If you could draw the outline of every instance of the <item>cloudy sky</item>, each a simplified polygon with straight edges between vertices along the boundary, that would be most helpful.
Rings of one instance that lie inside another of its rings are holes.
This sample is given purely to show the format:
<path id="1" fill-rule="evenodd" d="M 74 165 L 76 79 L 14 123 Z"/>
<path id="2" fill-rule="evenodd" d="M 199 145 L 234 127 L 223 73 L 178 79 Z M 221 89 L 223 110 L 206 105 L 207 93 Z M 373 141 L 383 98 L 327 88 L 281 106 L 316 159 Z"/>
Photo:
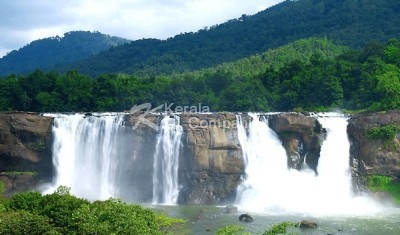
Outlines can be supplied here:
<path id="1" fill-rule="evenodd" d="M 97 31 L 114 36 L 118 36 L 130 39 L 153 38 L 166 39 L 182 32 L 196 31 L 204 27 L 222 23 L 230 19 L 237 18 L 244 14 L 254 14 L 268 7 L 283 1 L 284 0 L 0 0 L 0 57 L 13 50 L 23 46 L 34 40 L 58 35 L 61 36 L 66 32 L 74 30 Z"/>

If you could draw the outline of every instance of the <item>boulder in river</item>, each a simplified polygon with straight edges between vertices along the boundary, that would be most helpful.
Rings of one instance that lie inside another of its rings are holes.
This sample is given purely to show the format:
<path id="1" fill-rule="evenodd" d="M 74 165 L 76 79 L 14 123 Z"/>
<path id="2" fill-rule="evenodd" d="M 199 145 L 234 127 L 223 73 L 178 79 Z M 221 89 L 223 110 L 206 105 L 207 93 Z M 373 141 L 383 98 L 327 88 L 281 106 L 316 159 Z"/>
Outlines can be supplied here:
<path id="1" fill-rule="evenodd" d="M 239 221 L 244 222 L 250 222 L 254 221 L 254 219 L 251 215 L 247 214 L 241 214 L 239 217 Z"/>
<path id="2" fill-rule="evenodd" d="M 300 228 L 314 228 L 318 227 L 318 224 L 315 222 L 306 220 L 302 220 L 299 225 Z"/>

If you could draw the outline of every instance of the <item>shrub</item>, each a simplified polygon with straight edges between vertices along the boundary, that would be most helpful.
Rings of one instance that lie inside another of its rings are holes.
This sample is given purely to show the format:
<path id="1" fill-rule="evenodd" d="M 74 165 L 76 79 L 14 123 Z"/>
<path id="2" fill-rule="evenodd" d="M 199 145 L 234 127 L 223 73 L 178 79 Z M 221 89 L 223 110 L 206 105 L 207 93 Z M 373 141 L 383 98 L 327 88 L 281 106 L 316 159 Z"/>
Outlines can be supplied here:
<path id="1" fill-rule="evenodd" d="M 274 235 L 283 234 L 287 234 L 287 228 L 289 227 L 293 227 L 297 226 L 297 223 L 287 222 L 283 222 L 275 225 L 272 225 L 268 230 L 263 233 L 263 235 Z"/>
<path id="2" fill-rule="evenodd" d="M 183 220 L 175 219 L 159 215 L 149 209 L 145 209 L 138 205 L 130 205 L 115 199 L 110 199 L 105 201 L 97 201 L 92 204 L 83 206 L 74 212 L 72 216 L 73 222 L 73 226 L 78 234 L 150 234 L 163 234 L 167 232 L 167 228 L 177 223 L 183 222 Z"/>
<path id="3" fill-rule="evenodd" d="M 392 180 L 390 177 L 386 176 L 377 175 L 367 176 L 367 186 L 370 190 L 375 191 L 387 191 L 388 189 L 388 187 Z"/>
<path id="4" fill-rule="evenodd" d="M 396 203 L 400 204 L 400 183 L 396 182 L 394 182 L 391 177 L 386 176 L 376 175 L 372 175 L 367 177 L 367 187 L 372 191 L 380 191 L 387 192 L 391 195 L 392 195 Z"/>
<path id="5" fill-rule="evenodd" d="M 0 213 L 0 234 L 21 235 L 29 234 L 32 235 L 36 235 L 48 234 L 46 235 L 55 234 L 60 234 L 52 228 L 47 217 L 29 213 L 30 212 L 24 211 L 8 212 Z"/>
<path id="6" fill-rule="evenodd" d="M 14 195 L 10 200 L 8 204 L 8 208 L 13 211 L 23 210 L 28 211 L 33 213 L 37 213 L 40 207 L 41 199 L 42 201 L 42 196 L 40 193 L 36 192 L 26 192 L 24 193 L 19 193 Z"/>
<path id="7" fill-rule="evenodd" d="M 228 225 L 230 226 L 225 226 L 217 230 L 216 235 L 238 235 L 251 234 L 249 233 L 241 233 L 245 230 L 244 229 L 242 226 L 238 225 Z"/>
<path id="8" fill-rule="evenodd" d="M 392 139 L 395 138 L 400 128 L 394 125 L 385 125 L 387 126 L 378 127 L 370 129 L 367 132 L 367 137 L 371 139 L 376 139 L 385 140 L 387 141 Z"/>
<path id="9" fill-rule="evenodd" d="M 59 232 L 65 233 L 73 229 L 72 220 L 72 216 L 74 212 L 83 206 L 89 204 L 88 200 L 78 198 L 74 196 L 67 194 L 60 194 L 59 192 L 55 192 L 55 193 L 47 195 L 42 196 L 40 204 L 40 209 L 37 214 L 50 218 L 51 224 L 56 227 Z"/>
<path id="10" fill-rule="evenodd" d="M 171 218 L 161 214 L 157 214 L 153 211 L 137 205 L 126 204 L 119 200 L 113 199 L 91 203 L 85 199 L 81 199 L 69 194 L 69 188 L 65 187 L 59 187 L 55 193 L 47 195 L 42 195 L 36 192 L 19 193 L 15 195 L 5 204 L 0 204 L 6 212 L 0 213 L 0 234 L 89 234 L 138 234 L 159 235 L 166 234 L 174 226 L 184 222 L 184 220 Z"/>

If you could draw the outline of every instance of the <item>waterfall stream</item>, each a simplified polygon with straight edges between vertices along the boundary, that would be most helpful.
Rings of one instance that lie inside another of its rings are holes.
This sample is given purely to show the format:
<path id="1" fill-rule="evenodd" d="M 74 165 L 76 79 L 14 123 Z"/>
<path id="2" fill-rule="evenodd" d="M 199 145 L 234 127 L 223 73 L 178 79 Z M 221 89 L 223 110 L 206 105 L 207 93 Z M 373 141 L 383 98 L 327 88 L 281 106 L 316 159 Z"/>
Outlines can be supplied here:
<path id="1" fill-rule="evenodd" d="M 56 171 L 56 173 L 53 187 L 50 191 L 54 190 L 54 188 L 61 185 L 66 186 L 71 188 L 71 193 L 80 197 L 84 197 L 91 200 L 104 199 L 115 196 L 116 188 L 116 183 L 115 179 L 116 173 L 116 166 L 120 152 L 118 145 L 123 119 L 123 115 L 103 115 L 100 117 L 86 117 L 81 114 L 70 115 L 56 114 L 53 127 L 54 140 L 53 147 L 53 161 Z"/>
<path id="2" fill-rule="evenodd" d="M 92 200 L 106 199 L 110 197 L 120 198 L 128 202 L 140 202 L 169 205 L 177 204 L 180 186 L 186 184 L 178 180 L 179 159 L 181 150 L 181 139 L 183 132 L 179 116 L 164 116 L 161 120 L 157 136 L 153 131 L 134 130 L 124 125 L 125 114 L 105 114 L 86 116 L 82 114 L 67 115 L 61 114 L 50 114 L 55 117 L 53 128 L 53 161 L 56 172 L 52 187 L 45 192 L 51 192 L 60 185 L 71 187 L 71 191 L 74 195 Z M 333 214 L 370 213 L 382 208 L 366 197 L 353 195 L 349 165 L 349 154 L 350 144 L 347 138 L 347 118 L 338 114 L 332 115 L 318 116 L 318 120 L 327 131 L 327 136 L 323 143 L 317 168 L 318 176 L 313 170 L 306 168 L 300 170 L 288 169 L 286 152 L 276 133 L 268 125 L 268 120 L 264 115 L 250 114 L 252 121 L 245 127 L 241 115 L 237 116 L 237 130 L 245 164 L 245 177 L 237 189 L 236 204 L 243 210 L 274 214 L 288 213 Z"/>
<path id="3" fill-rule="evenodd" d="M 119 198 L 129 202 L 140 202 L 171 205 L 176 203 L 179 194 L 178 181 L 179 156 L 181 141 L 182 127 L 178 116 L 167 116 L 163 118 L 160 124 L 159 134 L 138 132 L 131 128 L 124 126 L 124 114 L 105 113 L 91 116 L 86 116 L 82 114 L 67 115 L 61 114 L 46 114 L 55 117 L 53 127 L 53 162 L 56 173 L 51 187 L 45 190 L 45 193 L 52 192 L 60 185 L 71 187 L 71 194 L 91 200 L 103 200 L 112 197 Z"/>
<path id="4" fill-rule="evenodd" d="M 160 126 L 160 132 L 157 138 L 156 149 L 154 157 L 153 170 L 153 204 L 162 204 L 171 205 L 176 203 L 179 194 L 178 183 L 178 178 L 179 156 L 181 141 L 181 137 L 183 130 L 180 124 L 180 118 L 177 116 L 167 116 L 162 119 Z"/>
<path id="5" fill-rule="evenodd" d="M 236 202 L 241 209 L 252 211 L 275 214 L 288 213 L 332 214 L 369 213 L 380 209 L 371 199 L 352 195 L 350 168 L 349 170 L 349 150 L 350 146 L 346 133 L 347 121 L 346 117 L 334 114 L 317 118 L 327 131 L 327 136 L 322 145 L 321 154 L 317 170 L 319 175 L 309 169 L 298 170 L 288 169 L 286 153 L 278 137 L 268 126 L 268 121 L 262 116 L 251 114 L 252 120 L 246 129 L 239 117 L 238 122 L 238 130 L 239 140 L 242 147 L 244 161 L 246 166 L 245 172 L 246 176 L 242 184 L 238 187 Z"/>

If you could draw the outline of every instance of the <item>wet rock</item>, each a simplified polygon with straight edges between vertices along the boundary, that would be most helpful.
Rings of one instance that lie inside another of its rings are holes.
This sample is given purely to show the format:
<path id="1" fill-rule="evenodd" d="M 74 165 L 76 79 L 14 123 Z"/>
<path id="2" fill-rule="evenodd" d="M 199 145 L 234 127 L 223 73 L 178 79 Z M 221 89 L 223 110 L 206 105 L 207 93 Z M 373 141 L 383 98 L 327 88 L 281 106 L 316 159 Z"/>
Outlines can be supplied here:
<path id="1" fill-rule="evenodd" d="M 6 196 L 10 196 L 14 193 L 27 191 L 32 190 L 33 186 L 38 185 L 39 185 L 39 180 L 38 176 L 36 172 L 0 172 L 0 181 L 2 181 L 4 185 L 5 190 L 6 190 L 5 194 Z"/>
<path id="2" fill-rule="evenodd" d="M 300 228 L 314 228 L 318 227 L 318 224 L 315 222 L 306 220 L 302 220 L 299 225 Z"/>
<path id="3" fill-rule="evenodd" d="M 53 118 L 44 116 L 37 113 L 14 112 L 8 113 L 0 113 L 0 167 L 1 177 L 5 184 L 5 193 L 10 194 L 21 191 L 30 190 L 36 187 L 39 181 L 47 182 L 52 179 L 53 167 L 51 155 L 52 143 L 52 134 L 51 130 Z M 21 174 L 26 172 L 28 174 Z"/>
<path id="4" fill-rule="evenodd" d="M 238 208 L 237 207 L 232 205 L 229 205 L 225 207 L 225 209 L 226 213 L 233 214 L 238 212 Z"/>
<path id="5" fill-rule="evenodd" d="M 208 204 L 222 204 L 228 202 L 232 202 L 236 196 L 236 189 L 240 181 L 240 177 L 244 172 L 244 163 L 240 146 L 237 136 L 237 132 L 232 124 L 235 120 L 235 115 L 228 113 L 215 113 L 205 114 L 187 113 L 181 115 L 181 122 L 186 136 L 183 142 L 182 156 L 190 156 L 181 159 L 179 169 L 184 169 L 181 174 L 183 176 L 185 184 L 180 191 L 178 202 L 181 204 L 201 205 Z"/>
<path id="6" fill-rule="evenodd" d="M 288 167 L 291 168 L 300 170 L 303 166 L 304 161 L 311 169 L 316 170 L 320 154 L 321 147 L 324 137 L 321 125 L 315 117 L 307 116 L 300 113 L 281 113 L 270 116 L 268 120 L 270 128 L 274 130 L 278 135 L 286 151 L 288 159 Z"/>
<path id="7" fill-rule="evenodd" d="M 254 220 L 254 219 L 251 215 L 247 214 L 241 214 L 239 217 L 239 221 L 244 222 L 253 222 Z"/>
<path id="8" fill-rule="evenodd" d="M 397 182 L 400 178 L 400 131 L 397 136 L 390 140 L 372 139 L 367 137 L 368 130 L 381 127 L 388 125 L 394 125 L 400 127 L 400 110 L 399 110 L 376 113 L 364 114 L 360 114 L 349 119 L 347 132 L 351 142 L 350 157 L 350 161 L 352 169 L 352 176 L 356 186 L 362 191 L 365 189 L 366 182 L 365 178 L 370 175 L 382 175 L 391 177 Z"/>

